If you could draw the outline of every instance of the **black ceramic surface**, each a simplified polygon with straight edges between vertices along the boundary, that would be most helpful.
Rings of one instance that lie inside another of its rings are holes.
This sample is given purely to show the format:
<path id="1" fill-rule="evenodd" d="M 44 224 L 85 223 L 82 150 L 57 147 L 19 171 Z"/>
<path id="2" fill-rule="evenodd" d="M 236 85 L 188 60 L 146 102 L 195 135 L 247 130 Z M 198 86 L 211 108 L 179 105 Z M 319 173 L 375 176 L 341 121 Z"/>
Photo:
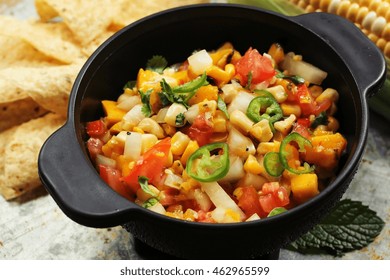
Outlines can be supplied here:
<path id="1" fill-rule="evenodd" d="M 385 79 L 385 62 L 381 53 L 353 24 L 335 15 L 318 13 L 289 18 L 254 8 L 235 5 L 209 4 L 174 9 L 145 18 L 118 32 L 94 53 L 82 69 L 74 85 L 70 99 L 67 123 L 47 140 L 41 151 L 39 159 L 39 171 L 42 182 L 64 213 L 78 223 L 92 227 L 106 227 L 122 225 L 144 243 L 156 249 L 179 258 L 207 259 L 216 258 L 242 259 L 255 258 L 275 251 L 308 230 L 324 216 L 342 196 L 357 169 L 363 153 L 367 135 L 368 113 L 366 98 L 377 91 Z M 161 54 L 171 63 L 180 62 L 196 49 L 215 49 L 228 40 L 243 54 L 250 45 L 264 53 L 274 41 L 281 43 L 285 49 L 303 55 L 304 59 L 328 72 L 328 76 L 324 83 L 325 87 L 335 87 L 340 93 L 338 117 L 341 124 L 340 130 L 348 141 L 347 155 L 342 158 L 338 177 L 319 195 L 308 202 L 280 215 L 258 221 L 235 224 L 204 224 L 183 221 L 162 216 L 131 203 L 114 192 L 100 179 L 89 158 L 85 145 L 86 138 L 84 124 L 103 115 L 100 103 L 102 99 L 116 99 L 127 81 L 136 77 L 138 71 L 152 55 Z"/>

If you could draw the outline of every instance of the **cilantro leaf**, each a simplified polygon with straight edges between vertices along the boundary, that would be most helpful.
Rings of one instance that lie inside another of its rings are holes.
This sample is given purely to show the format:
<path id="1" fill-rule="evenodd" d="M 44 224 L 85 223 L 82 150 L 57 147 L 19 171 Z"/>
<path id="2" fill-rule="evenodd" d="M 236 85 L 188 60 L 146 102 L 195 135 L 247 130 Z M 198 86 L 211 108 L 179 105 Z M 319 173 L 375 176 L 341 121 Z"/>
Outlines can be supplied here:
<path id="1" fill-rule="evenodd" d="M 149 180 L 150 179 L 145 176 L 139 176 L 138 178 L 138 182 L 140 185 L 142 190 L 146 193 L 152 196 L 153 197 L 155 197 L 155 193 L 149 188 L 149 183 L 148 185 Z"/>
<path id="2" fill-rule="evenodd" d="M 148 199 L 142 204 L 142 207 L 147 208 L 149 208 L 153 206 L 158 202 L 160 201 L 155 197 L 152 197 Z"/>
<path id="3" fill-rule="evenodd" d="M 296 75 L 292 76 L 290 75 L 286 75 L 279 71 L 278 72 L 276 76 L 278 78 L 287 79 L 292 81 L 290 82 L 292 82 L 297 85 L 305 83 L 305 80 L 301 77 Z"/>
<path id="4" fill-rule="evenodd" d="M 252 71 L 250 71 L 247 76 L 247 84 L 245 88 L 248 89 L 250 89 L 252 81 L 253 75 Z"/>
<path id="5" fill-rule="evenodd" d="M 152 92 L 152 90 L 150 89 L 144 93 L 143 91 L 139 90 L 139 93 L 141 97 L 141 101 L 143 104 L 143 105 L 141 109 L 142 113 L 147 117 L 148 117 L 152 114 L 152 110 L 150 102 L 150 96 Z"/>
<path id="6" fill-rule="evenodd" d="M 313 129 L 320 125 L 327 125 L 328 123 L 328 117 L 325 111 L 324 111 L 320 113 L 314 120 L 311 125 L 311 129 L 312 127 Z"/>
<path id="7" fill-rule="evenodd" d="M 159 55 L 155 55 L 147 61 L 146 68 L 147 70 L 151 70 L 158 73 L 162 74 L 164 69 L 167 67 L 168 63 L 166 59 L 163 56 Z"/>
<path id="8" fill-rule="evenodd" d="M 380 233 L 384 226 L 384 221 L 372 210 L 358 201 L 354 201 L 346 199 L 339 202 L 330 214 L 320 223 L 316 225 L 313 229 L 290 244 L 287 249 L 299 252 L 304 254 L 323 253 L 327 253 L 336 256 L 340 256 L 347 252 L 363 248 L 372 242 Z"/>
<path id="9" fill-rule="evenodd" d="M 227 118 L 227 119 L 231 119 L 230 118 L 227 108 L 226 104 L 222 98 L 218 95 L 217 103 L 217 107 L 224 113 Z"/>
<path id="10" fill-rule="evenodd" d="M 184 125 L 185 121 L 185 115 L 183 113 L 179 113 L 176 117 L 175 123 L 177 127 L 178 126 L 179 127 Z"/>

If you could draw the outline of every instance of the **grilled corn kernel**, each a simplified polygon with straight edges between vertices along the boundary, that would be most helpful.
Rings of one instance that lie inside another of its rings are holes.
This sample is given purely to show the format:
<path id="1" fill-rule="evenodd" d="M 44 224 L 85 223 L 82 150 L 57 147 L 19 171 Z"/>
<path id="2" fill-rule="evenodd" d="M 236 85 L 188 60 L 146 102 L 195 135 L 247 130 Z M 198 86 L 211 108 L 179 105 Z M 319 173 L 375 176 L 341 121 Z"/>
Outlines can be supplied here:
<path id="1" fill-rule="evenodd" d="M 269 152 L 278 152 L 280 147 L 280 142 L 278 141 L 274 141 L 272 142 L 263 142 L 259 143 L 258 147 L 257 148 L 257 154 L 262 155 L 264 155 Z"/>
<path id="2" fill-rule="evenodd" d="M 322 103 L 323 102 L 327 99 L 331 100 L 333 102 L 337 102 L 339 98 L 339 94 L 336 89 L 328 88 L 322 92 L 316 99 L 315 101 L 318 103 Z"/>
<path id="3" fill-rule="evenodd" d="M 261 173 L 262 169 L 261 165 L 260 164 L 257 160 L 253 155 L 249 155 L 244 164 L 244 170 L 247 172 L 251 172 L 249 173 L 255 174 L 257 175 Z"/>
<path id="4" fill-rule="evenodd" d="M 249 132 L 252 136 L 256 138 L 259 142 L 268 142 L 273 136 L 273 134 L 268 120 L 264 119 L 259 122 L 253 125 Z M 260 132 L 261 130 L 261 134 Z"/>
<path id="5" fill-rule="evenodd" d="M 173 136 L 171 140 L 171 150 L 173 155 L 182 155 L 184 152 L 191 139 L 190 140 L 189 136 L 179 131 L 173 135 Z"/>
<path id="6" fill-rule="evenodd" d="M 180 160 L 183 165 L 185 166 L 187 161 L 191 154 L 195 152 L 199 147 L 199 146 L 197 142 L 198 141 L 190 140 L 185 150 L 184 151 Z"/>
<path id="7" fill-rule="evenodd" d="M 242 131 L 246 133 L 248 133 L 254 124 L 254 122 L 247 117 L 246 114 L 239 110 L 234 110 L 230 115 L 230 122 L 237 128 Z"/>
<path id="8" fill-rule="evenodd" d="M 284 103 L 280 104 L 280 106 L 283 112 L 284 117 L 285 116 L 289 116 L 293 114 L 294 115 L 298 118 L 300 117 L 302 113 L 301 108 L 300 106 L 296 104 L 287 103 Z"/>
<path id="9" fill-rule="evenodd" d="M 292 128 L 294 121 L 295 123 L 296 117 L 294 114 L 291 114 L 289 117 L 281 121 L 278 121 L 274 123 L 274 128 L 278 131 L 279 131 L 284 135 L 286 135 Z"/>

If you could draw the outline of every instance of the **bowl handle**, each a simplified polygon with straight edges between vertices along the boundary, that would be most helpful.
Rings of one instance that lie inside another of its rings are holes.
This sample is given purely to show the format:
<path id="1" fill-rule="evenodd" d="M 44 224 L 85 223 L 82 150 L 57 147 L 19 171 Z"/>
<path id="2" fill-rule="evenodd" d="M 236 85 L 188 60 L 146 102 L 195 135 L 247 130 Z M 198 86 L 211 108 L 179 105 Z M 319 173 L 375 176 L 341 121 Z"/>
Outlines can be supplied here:
<path id="1" fill-rule="evenodd" d="M 71 125 L 67 124 L 50 136 L 41 148 L 38 160 L 38 170 L 41 181 L 47 190 L 65 214 L 74 221 L 86 226 L 95 227 L 108 227 L 120 225 L 130 220 L 133 215 L 138 211 L 140 207 L 122 197 L 106 185 L 100 178 L 98 174 L 93 167 L 85 152 L 80 148 L 80 144 L 72 134 L 72 130 Z"/>
<path id="2" fill-rule="evenodd" d="M 377 46 L 358 28 L 351 22 L 339 16 L 333 14 L 325 13 L 310 13 L 294 17 L 294 21 L 301 24 L 308 29 L 314 32 L 324 39 L 342 57 L 354 76 L 360 90 L 364 96 L 370 97 L 376 93 L 382 86 L 386 78 L 386 62 L 383 55 Z"/>

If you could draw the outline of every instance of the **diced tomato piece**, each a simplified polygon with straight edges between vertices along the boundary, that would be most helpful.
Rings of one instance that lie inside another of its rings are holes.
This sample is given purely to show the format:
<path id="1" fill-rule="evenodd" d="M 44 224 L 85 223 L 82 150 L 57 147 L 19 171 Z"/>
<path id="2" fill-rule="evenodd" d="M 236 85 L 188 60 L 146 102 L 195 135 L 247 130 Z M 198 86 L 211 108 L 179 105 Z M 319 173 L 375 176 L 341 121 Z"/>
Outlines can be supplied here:
<path id="1" fill-rule="evenodd" d="M 98 154 L 102 154 L 102 148 L 104 144 L 100 139 L 96 138 L 89 138 L 87 142 L 87 148 L 89 152 L 91 158 L 94 160 Z"/>
<path id="2" fill-rule="evenodd" d="M 325 99 L 324 101 L 320 103 L 316 103 L 315 108 L 313 111 L 313 114 L 317 116 L 321 113 L 327 110 L 331 107 L 332 103 L 333 102 L 329 99 Z"/>
<path id="3" fill-rule="evenodd" d="M 259 200 L 261 206 L 263 210 L 267 213 L 271 212 L 274 208 L 278 207 L 282 207 L 287 205 L 291 202 L 290 201 L 287 190 L 283 187 L 277 182 L 268 182 L 270 183 L 265 183 L 262 188 L 262 195 L 260 195 Z"/>
<path id="4" fill-rule="evenodd" d="M 156 144 L 142 155 L 133 168 L 130 172 L 128 176 L 123 177 L 123 181 L 129 186 L 134 193 L 140 188 L 138 181 L 138 176 L 145 176 L 149 179 L 149 183 L 158 186 L 161 182 L 164 175 L 163 171 L 168 158 L 171 145 L 171 138 L 166 138 Z"/>
<path id="5" fill-rule="evenodd" d="M 121 175 L 120 171 L 114 168 L 100 164 L 99 167 L 99 172 L 100 176 L 111 188 L 124 197 L 130 200 L 133 200 L 130 192 L 128 188 L 121 179 Z"/>
<path id="6" fill-rule="evenodd" d="M 107 128 L 105 124 L 102 120 L 97 120 L 95 121 L 87 122 L 86 127 L 87 134 L 91 137 L 98 138 L 104 136 L 107 131 Z"/>
<path id="7" fill-rule="evenodd" d="M 304 137 L 306 138 L 310 138 L 311 137 L 311 133 L 309 129 L 310 125 L 310 121 L 309 118 L 299 118 L 294 125 L 292 131 L 300 134 Z"/>
<path id="8" fill-rule="evenodd" d="M 212 134 L 213 134 L 213 129 L 212 127 L 206 119 L 205 114 L 200 114 L 195 118 L 194 122 L 190 127 L 188 131 L 188 135 L 192 140 L 196 140 L 199 146 L 202 146 L 206 144 L 210 143 Z"/>
<path id="9" fill-rule="evenodd" d="M 199 222 L 210 223 L 215 223 L 215 222 L 212 217 L 211 214 L 211 212 L 206 212 L 202 210 L 200 210 L 196 213 L 198 213 L 198 217 L 197 221 Z"/>
<path id="10" fill-rule="evenodd" d="M 272 65 L 272 61 L 267 57 L 263 56 L 255 49 L 249 48 L 247 52 L 237 61 L 235 65 L 236 69 L 236 72 L 239 77 L 240 81 L 242 85 L 246 85 L 248 82 L 248 76 L 251 75 L 251 84 L 257 84 L 273 77 L 277 73 Z"/>
<path id="11" fill-rule="evenodd" d="M 256 190 L 253 186 L 248 186 L 250 187 L 242 187 L 242 194 L 239 198 L 238 201 L 238 205 L 244 212 L 248 219 L 252 214 L 257 213 L 260 217 L 264 217 L 267 215 L 266 214 L 261 207 L 259 199 L 259 196 Z"/>
<path id="12" fill-rule="evenodd" d="M 310 92 L 305 84 L 302 84 L 297 86 L 297 94 L 296 92 L 297 101 L 300 107 L 301 107 L 302 113 L 304 116 L 308 116 L 314 112 L 315 108 L 315 101 Z"/>

